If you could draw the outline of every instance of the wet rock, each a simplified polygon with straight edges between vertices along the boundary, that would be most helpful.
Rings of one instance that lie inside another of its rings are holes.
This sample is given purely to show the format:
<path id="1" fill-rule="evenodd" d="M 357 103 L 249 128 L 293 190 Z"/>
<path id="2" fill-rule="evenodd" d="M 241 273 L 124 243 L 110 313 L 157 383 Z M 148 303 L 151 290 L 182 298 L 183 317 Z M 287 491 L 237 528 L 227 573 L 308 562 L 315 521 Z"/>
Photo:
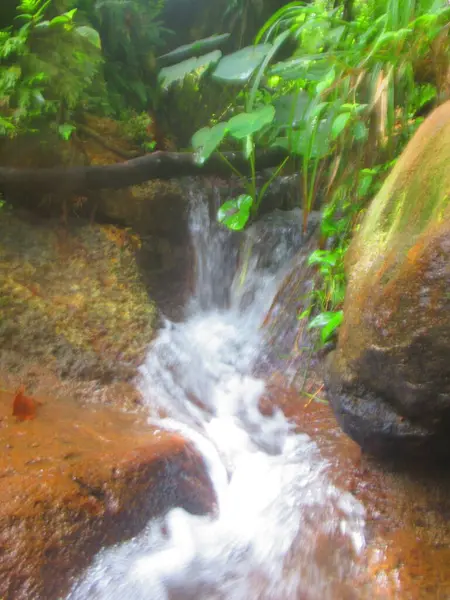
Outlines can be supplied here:
<path id="1" fill-rule="evenodd" d="M 0 523 L 0 596 L 6 600 L 56 599 L 66 595 L 72 577 L 78 576 L 101 548 L 129 538 L 141 531 L 149 519 L 177 506 L 181 507 L 194 514 L 204 514 L 214 510 L 215 497 L 203 460 L 193 448 L 178 434 L 151 428 L 137 415 L 119 413 L 103 407 L 87 408 L 66 402 L 43 399 L 37 418 L 32 421 L 21 422 L 12 416 L 13 395 L 2 393 L 0 397 Z"/>
<path id="2" fill-rule="evenodd" d="M 378 195 L 373 201 L 350 248 L 346 265 L 349 281 L 344 310 L 345 317 L 336 352 L 330 357 L 328 379 L 330 398 L 337 417 L 344 430 L 370 453 L 400 453 L 433 457 L 450 451 L 450 320 L 450 174 L 448 167 L 450 156 L 450 103 L 446 103 L 434 112 L 422 125 L 406 149 Z"/>
<path id="3" fill-rule="evenodd" d="M 92 398 L 94 386 L 100 387 L 131 381 L 143 359 L 149 342 L 153 339 L 157 318 L 155 304 L 149 299 L 136 264 L 133 245 L 140 242 L 126 231 L 117 227 L 94 225 L 79 221 L 63 226 L 58 220 L 37 218 L 24 214 L 20 216 L 3 210 L 0 221 L 0 304 L 1 308 L 0 329 L 0 380 L 9 389 L 23 383 L 35 390 L 44 371 L 60 381 L 77 381 L 91 384 L 85 396 Z M 56 382 L 52 381 L 48 391 L 54 390 Z M 34 374 L 30 381 L 29 374 L 32 369 Z"/>

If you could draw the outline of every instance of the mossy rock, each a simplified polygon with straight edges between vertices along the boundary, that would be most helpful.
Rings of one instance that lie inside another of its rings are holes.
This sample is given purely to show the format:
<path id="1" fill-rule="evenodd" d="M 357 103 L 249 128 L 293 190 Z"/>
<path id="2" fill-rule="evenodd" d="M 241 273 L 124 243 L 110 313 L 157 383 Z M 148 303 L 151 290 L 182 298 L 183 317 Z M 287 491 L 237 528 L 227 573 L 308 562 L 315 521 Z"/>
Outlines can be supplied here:
<path id="1" fill-rule="evenodd" d="M 59 221 L 38 219 L 3 212 L 0 219 L 0 372 L 20 374 L 27 365 L 37 365 L 53 373 L 57 378 L 95 382 L 101 385 L 132 380 L 154 334 L 157 316 L 156 308 L 148 296 L 134 258 L 135 246 L 140 244 L 139 238 L 126 230 L 111 226 L 92 225 L 79 221 L 63 226 Z"/>
<path id="2" fill-rule="evenodd" d="M 346 265 L 349 282 L 344 309 L 345 316 L 337 350 L 330 363 L 329 392 L 334 409 L 343 428 L 368 451 L 379 453 L 401 452 L 408 455 L 429 452 L 429 456 L 449 452 L 450 410 L 450 168 L 450 103 L 446 103 L 436 110 L 419 128 L 369 209 L 350 247 Z"/>

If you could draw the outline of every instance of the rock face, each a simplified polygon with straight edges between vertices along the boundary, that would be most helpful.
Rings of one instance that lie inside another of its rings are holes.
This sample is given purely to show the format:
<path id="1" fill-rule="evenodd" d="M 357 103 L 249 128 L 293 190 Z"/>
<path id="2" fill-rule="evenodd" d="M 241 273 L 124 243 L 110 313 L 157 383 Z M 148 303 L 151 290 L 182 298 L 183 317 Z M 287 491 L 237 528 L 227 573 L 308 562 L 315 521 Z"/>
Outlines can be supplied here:
<path id="1" fill-rule="evenodd" d="M 23 383 L 35 393 L 45 370 L 48 375 L 61 381 L 75 381 L 86 386 L 86 397 L 93 399 L 94 389 L 132 381 L 145 355 L 148 344 L 153 339 L 157 317 L 156 306 L 149 299 L 134 258 L 133 245 L 140 241 L 119 227 L 92 225 L 85 222 L 73 222 L 63 226 L 57 219 L 43 219 L 9 212 L 3 208 L 0 221 L 0 387 L 11 390 Z M 46 391 L 41 389 L 39 393 L 50 393 L 54 397 L 56 384 L 53 379 Z M 73 390 L 64 390 L 63 396 L 74 397 Z"/>
<path id="2" fill-rule="evenodd" d="M 194 449 L 178 434 L 152 429 L 139 416 L 121 413 L 103 407 L 83 408 L 67 402 L 43 399 L 37 410 L 36 419 L 21 422 L 12 416 L 12 394 L 0 393 L 0 441 L 2 449 L 0 461 L 0 597 L 6 600 L 52 600 L 66 595 L 72 578 L 80 573 L 101 548 L 131 537 L 141 530 L 150 518 L 160 515 L 172 507 L 180 506 L 194 514 L 203 514 L 214 510 L 215 496 L 202 459 Z"/>
<path id="3" fill-rule="evenodd" d="M 424 122 L 407 147 L 379 193 L 372 203 L 350 247 L 346 265 L 349 282 L 344 309 L 345 316 L 336 352 L 331 356 L 328 378 L 329 395 L 336 415 L 343 429 L 365 449 L 374 453 L 437 454 L 450 452 L 450 416 L 450 200 L 450 102 L 439 108 Z"/>

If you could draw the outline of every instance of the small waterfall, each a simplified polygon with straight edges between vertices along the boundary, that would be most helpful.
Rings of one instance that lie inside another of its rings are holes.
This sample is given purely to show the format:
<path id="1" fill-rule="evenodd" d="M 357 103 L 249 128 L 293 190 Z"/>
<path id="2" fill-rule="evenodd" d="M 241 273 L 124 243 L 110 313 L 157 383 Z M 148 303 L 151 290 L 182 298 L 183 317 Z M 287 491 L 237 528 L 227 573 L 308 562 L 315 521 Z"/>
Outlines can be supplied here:
<path id="1" fill-rule="evenodd" d="M 192 314 L 217 308 L 224 308 L 228 305 L 230 297 L 230 288 L 235 274 L 238 256 L 238 245 L 240 234 L 231 232 L 219 225 L 211 214 L 216 212 L 221 202 L 218 190 L 213 190 L 213 196 L 210 201 L 202 194 L 195 190 L 191 190 L 189 199 L 191 208 L 189 221 L 191 237 L 196 257 L 196 283 L 193 296 L 189 308 Z"/>
<path id="2" fill-rule="evenodd" d="M 157 421 L 161 427 L 178 431 L 191 440 L 205 458 L 218 498 L 218 517 L 196 517 L 176 508 L 162 519 L 150 522 L 146 530 L 129 542 L 101 552 L 90 569 L 72 590 L 69 600 L 332 600 L 354 594 L 352 579 L 358 575 L 357 556 L 364 546 L 364 509 L 350 494 L 338 490 L 327 478 L 327 465 L 308 436 L 295 433 L 280 410 L 263 417 L 258 404 L 266 383 L 254 374 L 265 343 L 259 327 L 297 248 L 302 244 L 299 213 L 270 215 L 238 237 L 218 227 L 210 216 L 211 208 L 200 194 L 192 200 L 191 231 L 197 257 L 197 285 L 184 322 L 175 324 L 168 321 L 151 347 L 142 369 L 140 386 L 154 423 L 160 407 L 168 417 Z"/>

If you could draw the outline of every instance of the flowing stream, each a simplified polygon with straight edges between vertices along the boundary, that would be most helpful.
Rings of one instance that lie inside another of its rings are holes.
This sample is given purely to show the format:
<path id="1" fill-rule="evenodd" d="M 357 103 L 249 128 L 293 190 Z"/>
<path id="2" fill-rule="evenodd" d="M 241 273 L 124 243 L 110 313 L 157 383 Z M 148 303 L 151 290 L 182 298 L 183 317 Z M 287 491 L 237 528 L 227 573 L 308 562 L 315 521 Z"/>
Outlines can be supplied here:
<path id="1" fill-rule="evenodd" d="M 103 551 L 69 595 L 69 600 L 277 600 L 354 598 L 353 583 L 359 576 L 358 557 L 364 546 L 364 509 L 351 495 L 336 488 L 327 478 L 327 465 L 308 436 L 295 432 L 280 410 L 264 417 L 257 406 L 265 388 L 265 382 L 254 374 L 265 345 L 260 326 L 276 292 L 279 283 L 301 245 L 300 214 L 274 214 L 249 229 L 245 237 L 220 230 L 210 217 L 210 206 L 198 192 L 191 199 L 190 227 L 196 255 L 196 288 L 182 323 L 167 322 L 150 349 L 145 363 L 141 368 L 141 389 L 153 416 L 149 420 L 164 428 L 179 431 L 194 444 L 204 457 L 219 502 L 216 516 L 193 516 L 180 509 L 173 509 L 166 517 L 150 522 L 145 531 L 131 541 Z M 154 407 L 162 408 L 167 418 L 157 420 Z"/>

